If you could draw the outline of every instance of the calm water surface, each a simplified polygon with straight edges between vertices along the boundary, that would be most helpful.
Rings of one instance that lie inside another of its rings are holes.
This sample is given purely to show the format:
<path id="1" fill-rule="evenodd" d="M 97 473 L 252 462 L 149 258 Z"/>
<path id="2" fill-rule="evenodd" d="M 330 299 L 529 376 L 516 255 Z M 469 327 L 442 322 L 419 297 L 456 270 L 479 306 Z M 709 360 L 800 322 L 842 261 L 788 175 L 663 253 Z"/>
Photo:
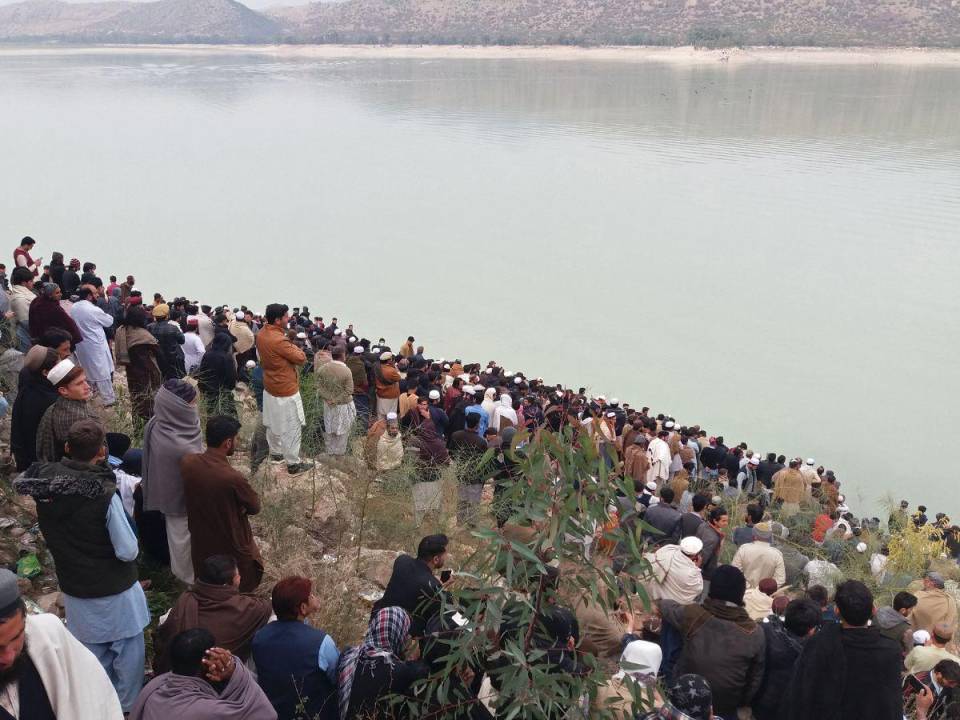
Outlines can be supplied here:
<path id="1" fill-rule="evenodd" d="M 90 55 L 0 55 L 0 227 L 9 247 L 29 232 L 47 259 L 53 249 L 98 262 L 103 273 L 135 273 L 141 289 L 258 306 L 280 299 L 355 323 L 363 333 L 395 342 L 412 333 L 437 355 L 488 359 L 674 414 L 757 448 L 811 456 L 835 470 L 856 507 L 880 512 L 876 502 L 887 493 L 960 515 L 953 446 L 960 392 L 957 271 L 960 266 L 960 71 L 941 68 L 763 64 L 700 66 L 507 60 L 280 60 L 244 54 L 104 53 Z"/>

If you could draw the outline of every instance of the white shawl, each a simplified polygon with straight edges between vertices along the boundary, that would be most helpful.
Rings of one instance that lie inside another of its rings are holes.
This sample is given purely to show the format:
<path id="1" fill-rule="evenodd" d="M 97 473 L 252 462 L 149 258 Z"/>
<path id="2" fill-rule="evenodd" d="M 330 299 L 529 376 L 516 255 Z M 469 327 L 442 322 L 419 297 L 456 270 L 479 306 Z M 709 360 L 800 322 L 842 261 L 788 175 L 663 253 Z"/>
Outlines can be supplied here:
<path id="1" fill-rule="evenodd" d="M 682 552 L 679 545 L 667 545 L 645 556 L 652 566 L 651 577 L 642 582 L 651 600 L 670 599 L 682 604 L 692 604 L 698 602 L 703 590 L 703 578 L 700 570 L 694 562 Z"/>
<path id="2" fill-rule="evenodd" d="M 26 616 L 26 630 L 27 652 L 37 670 L 45 688 L 53 710 L 58 720 L 123 720 L 123 715 L 117 694 L 108 677 L 95 656 L 68 632 L 60 620 L 52 614 Z"/>

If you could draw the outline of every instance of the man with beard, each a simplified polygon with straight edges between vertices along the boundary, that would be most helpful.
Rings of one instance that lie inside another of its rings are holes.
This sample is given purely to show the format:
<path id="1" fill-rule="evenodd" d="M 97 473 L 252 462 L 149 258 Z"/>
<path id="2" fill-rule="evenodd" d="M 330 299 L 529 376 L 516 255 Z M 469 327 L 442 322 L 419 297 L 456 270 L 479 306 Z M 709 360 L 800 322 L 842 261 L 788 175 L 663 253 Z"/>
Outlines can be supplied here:
<path id="1" fill-rule="evenodd" d="M 117 696 L 106 674 L 94 656 L 66 630 L 59 618 L 52 614 L 27 615 L 20 595 L 16 576 L 7 569 L 0 569 L 0 720 L 81 720 L 94 717 L 106 720 L 120 720 L 123 716 Z"/>

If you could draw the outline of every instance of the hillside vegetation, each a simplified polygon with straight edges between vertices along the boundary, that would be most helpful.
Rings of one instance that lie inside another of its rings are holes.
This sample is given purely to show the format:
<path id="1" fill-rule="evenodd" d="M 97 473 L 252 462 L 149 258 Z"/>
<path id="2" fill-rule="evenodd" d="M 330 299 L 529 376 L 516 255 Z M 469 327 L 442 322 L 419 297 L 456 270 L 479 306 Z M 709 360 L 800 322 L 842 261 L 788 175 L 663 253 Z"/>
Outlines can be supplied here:
<path id="1" fill-rule="evenodd" d="M 740 45 L 901 46 L 960 47 L 960 4 L 955 0 L 669 0 L 346 0 L 256 12 L 233 0 L 159 0 L 142 4 L 121 1 L 69 4 L 55 0 L 30 0 L 0 7 L 0 41 L 34 40 L 80 42 L 369 43 L 653 45 L 694 45 L 711 47 Z"/>

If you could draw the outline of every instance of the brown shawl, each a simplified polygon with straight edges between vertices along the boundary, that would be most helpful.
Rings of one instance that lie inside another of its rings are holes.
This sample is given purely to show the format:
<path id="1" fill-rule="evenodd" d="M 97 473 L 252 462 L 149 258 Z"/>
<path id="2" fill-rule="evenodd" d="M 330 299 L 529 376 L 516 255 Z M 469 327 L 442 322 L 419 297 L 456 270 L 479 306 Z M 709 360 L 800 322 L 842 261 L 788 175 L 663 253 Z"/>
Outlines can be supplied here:
<path id="1" fill-rule="evenodd" d="M 154 668 L 157 673 L 169 671 L 169 645 L 173 638 L 182 631 L 193 628 L 203 628 L 211 632 L 218 646 L 230 651 L 244 661 L 250 656 L 252 636 L 269 621 L 271 614 L 271 604 L 269 599 L 240 593 L 234 586 L 218 586 L 198 581 L 192 588 L 187 590 L 180 596 L 163 624 L 158 627 L 155 638 L 156 658 Z"/>
<path id="2" fill-rule="evenodd" d="M 115 347 L 117 363 L 123 365 L 128 365 L 130 362 L 129 350 L 140 345 L 158 345 L 158 341 L 149 331 L 144 328 L 125 326 L 121 326 L 117 331 L 115 335 Z"/>

